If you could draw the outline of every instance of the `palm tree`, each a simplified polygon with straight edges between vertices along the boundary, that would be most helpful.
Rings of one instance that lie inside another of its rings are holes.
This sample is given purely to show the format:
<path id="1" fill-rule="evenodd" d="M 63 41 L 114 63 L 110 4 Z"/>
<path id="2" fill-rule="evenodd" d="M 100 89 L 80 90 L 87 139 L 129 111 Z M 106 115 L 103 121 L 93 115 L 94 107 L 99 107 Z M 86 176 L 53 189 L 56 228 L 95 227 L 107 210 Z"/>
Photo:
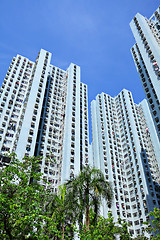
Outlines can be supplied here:
<path id="1" fill-rule="evenodd" d="M 110 185 L 105 179 L 103 174 L 100 170 L 86 166 L 88 167 L 83 167 L 79 175 L 75 177 L 74 177 L 66 182 L 66 188 L 68 193 L 69 191 L 71 201 L 70 203 L 75 211 L 77 211 L 77 215 L 79 223 L 81 223 L 83 215 L 85 215 L 86 221 L 85 219 L 87 229 L 89 229 L 90 220 L 89 215 L 90 208 L 92 207 L 94 211 L 95 221 L 96 221 L 100 206 L 102 199 L 105 199 L 107 202 L 107 204 L 110 208 L 112 201 L 112 194 L 113 196 L 112 190 Z"/>
<path id="2" fill-rule="evenodd" d="M 46 210 L 48 214 L 49 217 L 52 217 L 57 225 L 57 229 L 60 234 L 61 232 L 61 239 L 68 239 L 67 237 L 68 233 L 70 235 L 73 235 L 73 230 L 71 224 L 76 222 L 75 221 L 76 217 L 75 218 L 74 212 L 71 208 L 69 203 L 71 202 L 70 196 L 66 194 L 66 185 L 60 185 L 59 188 L 58 193 L 55 195 L 51 195 L 51 198 L 46 206 Z M 54 236 L 54 238 L 55 240 L 59 239 L 58 237 Z M 66 231 L 66 226 L 69 230 L 70 228 L 70 231 Z M 69 239 L 73 239 L 72 238 L 71 236 L 70 237 Z"/>

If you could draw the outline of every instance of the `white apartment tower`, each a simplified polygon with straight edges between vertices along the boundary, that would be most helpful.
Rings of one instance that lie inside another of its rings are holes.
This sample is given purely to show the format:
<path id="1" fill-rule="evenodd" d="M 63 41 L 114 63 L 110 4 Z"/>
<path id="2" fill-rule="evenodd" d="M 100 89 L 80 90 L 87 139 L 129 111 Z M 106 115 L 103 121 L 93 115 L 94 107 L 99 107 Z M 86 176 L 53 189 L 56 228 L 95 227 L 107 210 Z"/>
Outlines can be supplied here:
<path id="1" fill-rule="evenodd" d="M 74 64 L 70 64 L 69 68 L 65 71 L 51 64 L 51 53 L 42 49 L 39 53 L 35 63 L 22 56 L 18 55 L 13 58 L 1 88 L 0 93 L 0 150 L 2 155 L 8 152 L 15 152 L 20 160 L 24 155 L 33 156 L 39 155 L 44 157 L 40 164 L 40 170 L 44 175 L 44 179 L 48 180 L 53 186 L 53 191 L 57 192 L 57 186 L 65 181 L 79 172 L 83 164 L 88 164 L 88 111 L 87 86 L 80 81 L 80 67 Z M 5 164 L 6 158 L 2 157 L 0 165 Z M 45 160 L 49 156 L 57 162 Z"/>
<path id="2" fill-rule="evenodd" d="M 114 98 L 104 93 L 97 95 L 96 100 L 93 100 L 91 104 L 92 130 L 92 138 L 93 160 L 95 167 L 102 170 L 106 178 L 112 185 L 114 196 L 113 203 L 111 208 L 115 221 L 117 221 L 119 216 L 123 219 L 126 219 L 131 225 L 128 230 L 135 236 L 143 233 L 142 223 L 147 220 L 149 220 L 148 213 L 156 207 L 160 206 L 160 191 L 159 187 L 160 179 L 160 173 L 159 169 L 160 165 L 160 148 L 155 128 L 146 100 L 144 100 L 138 105 L 134 103 L 131 92 L 124 90 Z M 108 210 L 104 204 L 103 211 L 103 215 L 106 216 Z"/>
<path id="3" fill-rule="evenodd" d="M 134 46 L 133 46 L 131 50 L 134 61 L 138 72 L 140 76 L 143 87 L 149 106 L 154 122 L 157 132 L 160 141 L 160 6 L 152 16 L 148 19 L 140 14 L 138 12 L 131 22 L 130 25 L 132 31 L 136 42 Z"/>

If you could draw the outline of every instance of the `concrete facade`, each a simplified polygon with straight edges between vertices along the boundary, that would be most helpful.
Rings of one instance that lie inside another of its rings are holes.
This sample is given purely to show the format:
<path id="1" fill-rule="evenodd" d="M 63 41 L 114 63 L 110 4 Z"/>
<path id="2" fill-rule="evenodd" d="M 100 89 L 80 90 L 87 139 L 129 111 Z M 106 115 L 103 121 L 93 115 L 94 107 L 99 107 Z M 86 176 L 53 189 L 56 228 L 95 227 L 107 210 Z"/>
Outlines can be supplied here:
<path id="1" fill-rule="evenodd" d="M 83 164 L 88 164 L 88 149 L 89 145 L 88 134 L 88 100 L 87 85 L 80 82 L 80 67 L 71 63 L 67 70 L 65 71 L 51 64 L 51 53 L 41 49 L 37 57 L 35 62 L 19 55 L 13 58 L 1 88 L 0 93 L 0 150 L 2 155 L 9 151 L 17 154 L 18 159 L 21 159 L 25 156 L 43 156 L 43 160 L 40 163 L 40 171 L 44 174 L 43 178 L 49 181 L 53 186 L 52 191 L 57 191 L 57 186 L 76 174 L 78 174 Z M 56 160 L 56 162 L 46 160 L 46 156 Z M 2 162 L 0 164 L 6 164 Z"/>
<path id="2" fill-rule="evenodd" d="M 130 26 L 136 42 L 134 46 L 132 47 L 131 51 L 137 70 L 139 74 L 150 110 L 152 115 L 159 140 L 160 140 L 160 6 L 152 16 L 148 19 L 140 14 L 138 12 L 131 22 Z"/>
<path id="3" fill-rule="evenodd" d="M 134 103 L 131 92 L 124 90 L 114 98 L 104 93 L 97 95 L 96 100 L 93 100 L 91 104 L 92 128 L 92 138 L 93 160 L 95 167 L 102 170 L 106 178 L 112 185 L 114 195 L 113 206 L 108 210 L 104 203 L 102 214 L 107 217 L 107 211 L 111 210 L 113 214 L 115 221 L 117 221 L 119 216 L 123 219 L 126 219 L 131 225 L 129 231 L 135 236 L 143 233 L 142 223 L 147 220 L 149 220 L 148 213 L 156 207 L 160 207 L 160 196 L 159 192 L 160 174 L 158 166 L 159 162 L 159 155 L 160 147 L 157 143 L 158 139 L 150 112 L 146 100 L 139 104 L 138 105 Z M 158 146 L 154 146 L 155 142 Z"/>

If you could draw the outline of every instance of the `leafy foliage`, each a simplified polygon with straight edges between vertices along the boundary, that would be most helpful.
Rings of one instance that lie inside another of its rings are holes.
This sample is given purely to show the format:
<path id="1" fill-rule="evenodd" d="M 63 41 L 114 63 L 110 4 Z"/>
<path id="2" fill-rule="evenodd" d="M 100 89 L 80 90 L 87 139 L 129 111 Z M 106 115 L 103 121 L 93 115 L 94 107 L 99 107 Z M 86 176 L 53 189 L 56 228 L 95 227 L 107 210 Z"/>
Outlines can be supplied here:
<path id="1" fill-rule="evenodd" d="M 117 238 L 117 236 L 122 240 L 130 240 L 132 239 L 128 232 L 128 224 L 119 219 L 120 220 L 116 223 L 115 224 L 114 219 L 111 213 L 111 212 L 108 213 L 108 217 L 106 220 L 104 217 L 100 216 L 98 216 L 96 225 L 90 225 L 89 230 L 84 224 L 82 229 L 80 232 L 80 239 L 83 240 L 90 240 L 94 239 L 95 240 L 104 239 L 109 240 L 113 240 Z M 90 211 L 90 219 L 94 220 L 94 212 L 92 211 Z"/>
<path id="2" fill-rule="evenodd" d="M 34 239 L 48 239 L 43 230 L 43 226 L 51 221 L 45 213 L 44 209 L 44 205 L 48 198 L 49 192 L 45 191 L 43 186 L 37 183 L 41 180 L 41 173 L 38 173 L 38 163 L 40 159 L 39 157 L 24 157 L 22 161 L 16 159 L 15 153 L 8 156 L 11 158 L 11 162 L 8 166 L 4 167 L 1 171 L 0 178 L 0 239 Z"/>
<path id="3" fill-rule="evenodd" d="M 105 180 L 104 176 L 100 170 L 86 166 L 88 167 L 83 167 L 83 168 L 79 175 L 73 178 L 66 183 L 67 187 L 67 191 L 68 191 L 70 195 L 72 200 L 71 203 L 74 208 L 78 214 L 78 220 L 81 225 L 81 221 L 84 214 L 85 214 L 86 220 L 86 225 L 89 226 L 90 221 L 89 216 L 89 212 L 90 208 L 94 208 L 94 222 L 96 223 L 100 205 L 102 198 L 106 200 L 108 204 L 108 206 L 111 206 L 112 200 L 112 190 L 110 184 Z"/>
<path id="4" fill-rule="evenodd" d="M 66 185 L 63 185 L 59 187 L 59 190 L 57 195 L 52 195 L 46 207 L 47 212 L 49 217 L 53 217 L 52 218 L 57 224 L 57 228 L 59 232 L 61 232 L 62 239 L 71 239 L 74 234 L 74 226 L 76 221 L 76 217 L 75 213 L 71 207 L 70 204 L 70 196 L 66 191 Z"/>
<path id="5" fill-rule="evenodd" d="M 133 240 L 149 240 L 149 238 L 145 236 L 139 235 Z"/>
<path id="6" fill-rule="evenodd" d="M 102 239 L 113 240 L 118 235 L 120 240 L 131 240 L 131 237 L 128 232 L 128 224 L 120 219 L 116 224 L 110 212 L 107 219 L 99 216 L 99 209 L 102 199 L 107 201 L 108 206 L 111 206 L 112 200 L 112 190 L 110 185 L 104 178 L 103 174 L 98 169 L 87 167 L 83 168 L 79 175 L 71 179 L 64 185 L 60 186 L 57 194 L 51 193 L 49 189 L 44 188 L 45 183 L 49 188 L 49 183 L 43 182 L 42 179 L 42 173 L 39 173 L 39 161 L 42 161 L 41 157 L 24 157 L 21 162 L 17 159 L 15 154 L 10 154 L 9 157 L 11 160 L 10 164 L 0 169 L 0 239 L 5 240 L 23 240 L 27 239 L 32 240 L 48 239 L 58 240 L 62 239 L 69 240 L 74 239 L 75 234 L 79 236 L 81 240 Z M 151 239 L 160 239 L 160 209 L 154 209 L 149 215 L 153 217 L 152 224 L 145 229 L 150 233 L 154 233 L 156 235 L 151 236 Z M 146 240 L 146 236 L 138 236 L 135 240 Z M 76 229 L 77 220 L 79 224 L 79 229 Z M 85 215 L 85 221 L 82 220 Z"/>
<path id="7" fill-rule="evenodd" d="M 119 232 L 120 240 L 131 240 L 132 239 L 128 231 L 128 227 L 129 225 L 126 221 L 122 220 L 119 218 L 118 223 L 120 227 L 119 228 Z"/>
<path id="8" fill-rule="evenodd" d="M 146 227 L 146 231 L 152 235 L 151 238 L 151 240 L 158 239 L 160 239 L 160 209 L 158 208 L 154 208 L 154 211 L 149 213 L 149 216 L 153 218 L 152 222 L 151 220 L 152 224 L 151 225 L 148 221 L 146 224 L 148 224 L 147 229 Z"/>

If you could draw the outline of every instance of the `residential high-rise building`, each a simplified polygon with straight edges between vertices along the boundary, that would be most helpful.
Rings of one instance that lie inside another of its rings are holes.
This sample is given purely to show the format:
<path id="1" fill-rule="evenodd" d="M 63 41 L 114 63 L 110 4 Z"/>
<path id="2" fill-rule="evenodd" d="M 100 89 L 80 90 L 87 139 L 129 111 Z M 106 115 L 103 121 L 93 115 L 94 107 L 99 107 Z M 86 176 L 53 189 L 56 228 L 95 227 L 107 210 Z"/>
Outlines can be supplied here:
<path id="1" fill-rule="evenodd" d="M 16 153 L 18 158 L 21 159 L 25 156 L 43 156 L 43 160 L 39 162 L 40 166 L 39 171 L 45 174 L 42 177 L 52 183 L 53 187 L 53 191 L 57 192 L 57 186 L 76 174 L 80 171 L 82 164 L 88 164 L 88 112 L 87 85 L 80 82 L 80 67 L 74 64 L 70 64 L 69 68 L 65 71 L 51 64 L 51 53 L 41 49 L 35 62 L 31 61 L 23 56 L 18 55 L 13 58 L 1 88 L 0 93 L 0 146 L 1 156 L 9 151 Z M 6 164 L 7 158 L 2 157 L 0 165 Z M 46 157 L 57 160 L 49 162 Z"/>
<path id="2" fill-rule="evenodd" d="M 124 90 L 114 98 L 104 93 L 97 95 L 96 100 L 93 100 L 91 104 L 92 130 L 92 138 L 93 160 L 95 167 L 99 169 L 104 173 L 105 177 L 112 185 L 114 198 L 111 209 L 108 209 L 104 202 L 102 212 L 105 217 L 108 210 L 112 210 L 113 215 L 116 222 L 119 216 L 123 219 L 126 219 L 130 224 L 129 231 L 135 236 L 142 233 L 144 229 L 143 228 L 142 223 L 149 219 L 148 213 L 156 207 L 160 207 L 160 190 L 159 186 L 160 180 L 160 158 L 159 160 L 160 148 L 158 138 L 152 118 L 146 100 L 144 100 L 138 105 L 134 103 L 131 92 Z"/>
<path id="3" fill-rule="evenodd" d="M 91 102 L 92 132 L 92 144 L 89 146 L 88 125 L 88 100 L 87 85 L 80 81 L 80 67 L 71 63 L 67 70 L 63 70 L 51 64 L 51 53 L 42 49 L 39 53 L 35 62 L 31 61 L 23 56 L 17 55 L 12 61 L 0 90 L 0 167 L 9 164 L 9 159 L 5 155 L 8 151 L 17 153 L 18 160 L 26 156 L 42 156 L 39 162 L 39 171 L 43 173 L 43 179 L 51 183 L 51 191 L 56 192 L 58 186 L 79 173 L 83 165 L 93 165 L 104 173 L 106 180 L 112 183 L 114 195 L 112 207 L 108 209 L 106 203 L 103 201 L 102 213 L 106 218 L 108 210 L 112 210 L 115 221 L 117 221 L 119 216 L 130 223 L 129 231 L 135 236 L 143 232 L 143 228 L 142 223 L 149 219 L 148 213 L 156 207 L 160 207 L 160 147 L 157 133 L 158 123 L 157 119 L 158 109 L 153 120 L 146 100 L 144 100 L 138 105 L 134 103 L 131 92 L 124 90 L 114 98 L 104 93 L 100 94 Z M 148 87 L 150 93 L 152 97 L 148 98 L 151 109 L 159 106 L 151 104 L 151 100 L 159 103 L 153 88 L 151 93 L 151 81 L 144 64 L 143 72 L 143 78 Z M 140 59 L 141 54 L 137 44 L 133 48 L 133 54 L 138 51 L 139 60 L 134 60 L 144 63 L 144 60 Z M 158 84 L 158 79 L 154 80 Z M 153 115 L 155 111 L 151 111 Z"/>
<path id="4" fill-rule="evenodd" d="M 131 49 L 132 54 L 136 67 L 141 79 L 143 87 L 149 106 L 154 122 L 157 132 L 160 141 L 160 6 L 152 16 L 148 19 L 140 14 L 138 12 L 131 22 L 130 26 L 136 41 L 135 45 Z"/>

